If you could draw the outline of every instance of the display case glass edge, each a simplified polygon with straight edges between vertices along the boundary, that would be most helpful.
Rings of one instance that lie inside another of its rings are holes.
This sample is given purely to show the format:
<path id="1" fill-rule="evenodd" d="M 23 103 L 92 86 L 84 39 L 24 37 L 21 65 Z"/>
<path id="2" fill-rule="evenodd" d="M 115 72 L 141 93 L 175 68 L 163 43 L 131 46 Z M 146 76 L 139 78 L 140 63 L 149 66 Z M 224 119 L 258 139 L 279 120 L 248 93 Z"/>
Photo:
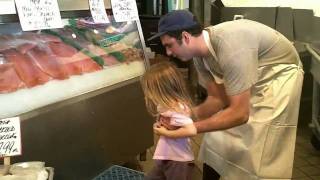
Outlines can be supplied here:
<path id="1" fill-rule="evenodd" d="M 150 62 L 148 56 L 146 54 L 146 47 L 144 38 L 142 29 L 141 25 L 140 20 L 136 20 L 137 24 L 138 32 L 139 30 L 140 39 L 142 43 L 143 51 L 145 59 L 145 62 L 144 60 L 146 68 L 149 68 L 150 66 Z"/>

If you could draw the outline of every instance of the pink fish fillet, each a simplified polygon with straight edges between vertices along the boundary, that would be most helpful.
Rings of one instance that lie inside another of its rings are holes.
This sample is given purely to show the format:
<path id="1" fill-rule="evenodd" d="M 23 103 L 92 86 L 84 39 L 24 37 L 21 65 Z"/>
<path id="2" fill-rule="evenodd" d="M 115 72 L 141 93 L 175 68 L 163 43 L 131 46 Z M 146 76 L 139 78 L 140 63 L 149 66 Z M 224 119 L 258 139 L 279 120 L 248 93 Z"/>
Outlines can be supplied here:
<path id="1" fill-rule="evenodd" d="M 31 49 L 26 53 L 35 64 L 44 72 L 50 76 L 56 79 L 61 79 L 59 80 L 67 79 L 69 76 L 64 67 L 59 64 L 57 59 L 56 55 L 54 55 L 50 49 L 46 47 L 41 48 L 38 46 Z"/>
<path id="2" fill-rule="evenodd" d="M 73 75 L 74 74 L 79 74 L 97 71 L 102 69 L 98 64 L 89 57 L 80 51 L 79 51 L 71 46 L 61 42 L 51 42 L 49 43 L 48 43 L 50 48 L 55 55 L 57 55 L 59 63 L 65 65 L 68 72 Z"/>
<path id="3" fill-rule="evenodd" d="M 24 87 L 25 86 L 22 80 L 21 80 L 16 72 L 12 63 L 7 63 L 3 64 L 0 64 L 0 93 L 7 93 L 16 91 L 16 90 Z"/>
<path id="4" fill-rule="evenodd" d="M 55 36 L 47 34 L 41 34 L 30 32 L 25 32 L 23 33 L 16 38 L 21 39 L 23 39 L 33 41 L 45 43 L 46 42 L 59 42 L 63 41 L 59 38 Z"/>
<path id="5" fill-rule="evenodd" d="M 22 54 L 16 50 L 14 49 L 10 49 L 5 51 L 4 50 L 3 54 L 7 61 L 13 64 L 14 68 L 17 73 L 19 77 L 25 84 L 28 88 L 38 85 L 43 84 L 50 80 L 50 77 L 39 69 L 28 56 Z"/>
<path id="6" fill-rule="evenodd" d="M 50 42 L 49 41 L 48 46 L 51 50 L 57 57 L 58 63 L 62 65 L 70 76 L 73 75 L 77 75 L 82 73 L 80 68 L 73 63 L 73 57 L 78 51 L 74 48 L 62 42 Z"/>

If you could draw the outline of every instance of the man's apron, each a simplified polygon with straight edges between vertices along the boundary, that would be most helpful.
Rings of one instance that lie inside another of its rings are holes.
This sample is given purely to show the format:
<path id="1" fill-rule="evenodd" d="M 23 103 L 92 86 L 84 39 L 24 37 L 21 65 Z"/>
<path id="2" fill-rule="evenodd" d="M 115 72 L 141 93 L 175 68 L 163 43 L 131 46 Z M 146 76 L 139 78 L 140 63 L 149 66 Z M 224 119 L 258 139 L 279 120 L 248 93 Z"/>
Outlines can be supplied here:
<path id="1" fill-rule="evenodd" d="M 207 133 L 204 136 L 199 155 L 199 159 L 213 168 L 226 180 L 246 180 L 269 179 L 290 179 L 292 175 L 295 143 L 301 91 L 303 79 L 303 71 L 301 67 L 293 64 L 277 64 L 279 65 L 261 67 L 258 69 L 259 79 L 251 91 L 252 96 L 250 100 L 250 117 L 246 124 L 226 130 Z"/>

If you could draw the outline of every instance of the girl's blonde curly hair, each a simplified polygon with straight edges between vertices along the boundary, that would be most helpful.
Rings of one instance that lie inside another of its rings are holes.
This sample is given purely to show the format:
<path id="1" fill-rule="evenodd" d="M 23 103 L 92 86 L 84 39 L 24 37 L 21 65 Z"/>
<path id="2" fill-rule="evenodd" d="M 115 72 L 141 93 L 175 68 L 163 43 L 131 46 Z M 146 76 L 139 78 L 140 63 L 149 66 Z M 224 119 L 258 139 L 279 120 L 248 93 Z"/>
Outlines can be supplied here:
<path id="1" fill-rule="evenodd" d="M 188 110 L 188 114 L 191 115 L 192 101 L 190 95 L 187 89 L 186 83 L 181 73 L 176 66 L 169 62 L 162 62 L 151 66 L 141 78 L 141 84 L 145 97 L 145 101 L 147 109 L 150 114 L 155 116 L 158 115 L 157 107 L 182 113 L 186 113 L 186 107 Z"/>

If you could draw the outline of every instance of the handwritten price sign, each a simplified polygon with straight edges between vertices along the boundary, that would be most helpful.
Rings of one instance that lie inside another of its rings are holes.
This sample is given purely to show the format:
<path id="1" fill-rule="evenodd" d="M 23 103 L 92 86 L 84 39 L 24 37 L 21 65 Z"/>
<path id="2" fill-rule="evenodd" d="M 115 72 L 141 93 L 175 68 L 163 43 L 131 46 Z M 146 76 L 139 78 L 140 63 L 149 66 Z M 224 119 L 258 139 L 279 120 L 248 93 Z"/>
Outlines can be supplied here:
<path id="1" fill-rule="evenodd" d="M 10 156 L 21 155 L 21 142 L 20 123 L 20 119 L 19 117 L 15 117 L 13 118 L 1 119 L 0 122 L 0 156 Z"/>
<path id="2" fill-rule="evenodd" d="M 15 0 L 16 5 L 21 26 L 24 31 L 36 30 L 43 29 L 60 28 L 63 26 L 62 23 L 60 12 L 58 5 L 57 0 Z"/>
<path id="3" fill-rule="evenodd" d="M 112 9 L 115 21 L 117 22 L 121 22 L 137 20 L 139 19 L 139 17 L 136 2 L 135 0 L 111 0 Z"/>
<path id="4" fill-rule="evenodd" d="M 90 9 L 92 17 L 95 23 L 108 23 L 110 22 L 107 15 L 105 10 L 104 1 L 102 0 L 89 0 Z"/>

